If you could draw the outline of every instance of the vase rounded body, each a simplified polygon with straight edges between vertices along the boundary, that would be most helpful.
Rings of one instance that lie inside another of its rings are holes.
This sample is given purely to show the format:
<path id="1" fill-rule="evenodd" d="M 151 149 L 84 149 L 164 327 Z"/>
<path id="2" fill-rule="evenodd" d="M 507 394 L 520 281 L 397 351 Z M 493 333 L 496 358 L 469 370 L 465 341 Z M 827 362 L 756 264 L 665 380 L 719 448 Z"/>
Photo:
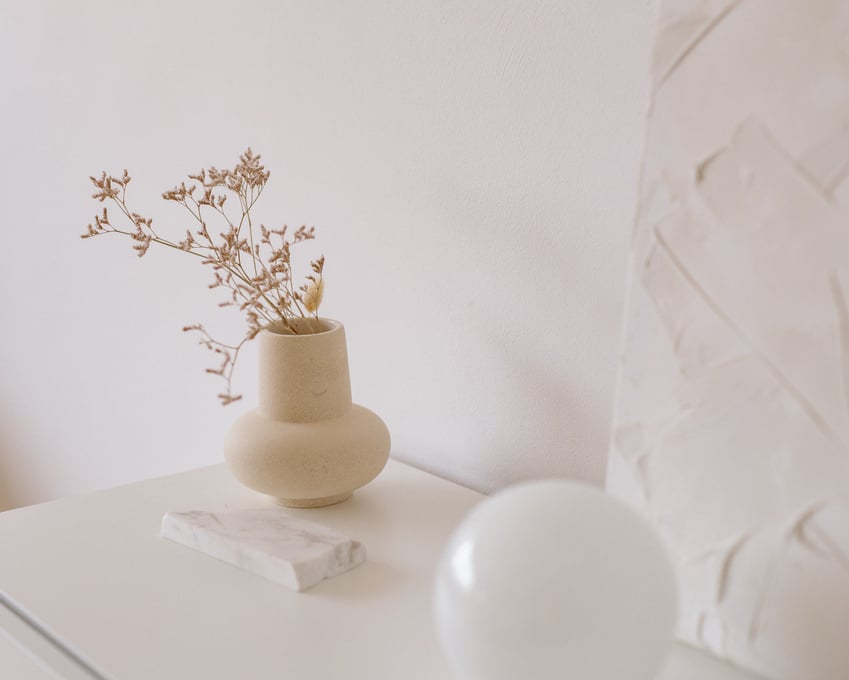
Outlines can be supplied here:
<path id="1" fill-rule="evenodd" d="M 319 507 L 340 502 L 377 476 L 389 458 L 390 437 L 384 422 L 370 410 L 352 403 L 345 334 L 343 324 L 329 319 L 296 319 L 297 335 L 278 325 L 264 329 L 259 336 L 259 406 L 236 419 L 225 437 L 224 452 L 227 465 L 237 479 L 250 488 L 273 497 L 282 505 L 292 507 Z"/>

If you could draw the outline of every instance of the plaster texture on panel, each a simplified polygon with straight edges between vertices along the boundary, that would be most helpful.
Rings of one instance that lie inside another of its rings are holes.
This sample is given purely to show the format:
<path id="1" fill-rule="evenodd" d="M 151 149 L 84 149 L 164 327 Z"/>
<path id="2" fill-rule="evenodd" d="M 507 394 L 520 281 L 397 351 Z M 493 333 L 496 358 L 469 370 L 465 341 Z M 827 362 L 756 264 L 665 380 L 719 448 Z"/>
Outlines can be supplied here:
<path id="1" fill-rule="evenodd" d="M 849 4 L 842 0 L 764 0 L 714 1 L 679 0 L 662 3 L 652 69 L 654 87 L 631 258 L 631 286 L 607 481 L 609 489 L 645 511 L 660 529 L 677 559 L 682 594 L 679 635 L 685 640 L 774 680 L 832 680 L 849 676 L 849 230 Z"/>

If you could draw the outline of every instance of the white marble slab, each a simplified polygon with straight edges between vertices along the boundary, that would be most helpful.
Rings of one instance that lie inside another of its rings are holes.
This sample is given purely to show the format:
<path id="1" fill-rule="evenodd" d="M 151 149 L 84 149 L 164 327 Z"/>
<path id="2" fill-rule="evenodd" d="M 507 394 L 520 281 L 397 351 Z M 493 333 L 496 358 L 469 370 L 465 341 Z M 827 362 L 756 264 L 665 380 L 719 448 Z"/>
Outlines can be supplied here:
<path id="1" fill-rule="evenodd" d="M 169 512 L 163 517 L 161 531 L 163 537 L 194 549 L 297 591 L 303 591 L 326 579 L 350 570 L 366 560 L 366 549 L 361 543 L 318 524 L 294 517 L 279 509 L 261 509 L 233 510 L 216 513 L 201 511 Z"/>

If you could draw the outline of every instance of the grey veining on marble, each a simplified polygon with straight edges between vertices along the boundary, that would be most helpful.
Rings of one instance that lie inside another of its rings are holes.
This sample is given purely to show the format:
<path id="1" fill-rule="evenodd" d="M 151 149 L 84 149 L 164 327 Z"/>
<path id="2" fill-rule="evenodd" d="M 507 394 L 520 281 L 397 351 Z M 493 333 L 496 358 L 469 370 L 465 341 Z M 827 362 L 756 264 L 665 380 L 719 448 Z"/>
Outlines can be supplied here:
<path id="1" fill-rule="evenodd" d="M 607 479 L 609 490 L 646 512 L 662 534 L 677 562 L 681 599 L 678 635 L 684 640 L 773 680 L 833 680 L 849 678 L 849 58 L 849 0 L 661 0 L 658 32 L 653 57 L 653 90 L 631 256 L 631 286 Z"/>
<path id="2" fill-rule="evenodd" d="M 202 511 L 168 512 L 162 519 L 161 536 L 298 591 L 303 591 L 326 579 L 350 570 L 366 560 L 366 549 L 361 543 L 321 525 L 289 515 L 283 510 L 272 508 L 236 510 L 215 513 Z"/>

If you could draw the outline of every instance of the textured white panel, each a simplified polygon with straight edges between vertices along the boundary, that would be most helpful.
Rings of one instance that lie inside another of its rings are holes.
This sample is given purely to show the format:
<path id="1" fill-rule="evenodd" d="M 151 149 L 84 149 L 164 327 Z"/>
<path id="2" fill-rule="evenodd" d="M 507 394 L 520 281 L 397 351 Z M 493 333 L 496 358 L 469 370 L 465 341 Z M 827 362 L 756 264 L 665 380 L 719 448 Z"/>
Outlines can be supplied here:
<path id="1" fill-rule="evenodd" d="M 775 680 L 835 680 L 849 677 L 849 280 L 849 3 L 844 0 L 671 0 L 663 3 L 653 61 L 653 93 L 632 256 L 631 287 L 607 487 L 650 514 L 677 557 L 682 587 L 681 638 Z"/>

